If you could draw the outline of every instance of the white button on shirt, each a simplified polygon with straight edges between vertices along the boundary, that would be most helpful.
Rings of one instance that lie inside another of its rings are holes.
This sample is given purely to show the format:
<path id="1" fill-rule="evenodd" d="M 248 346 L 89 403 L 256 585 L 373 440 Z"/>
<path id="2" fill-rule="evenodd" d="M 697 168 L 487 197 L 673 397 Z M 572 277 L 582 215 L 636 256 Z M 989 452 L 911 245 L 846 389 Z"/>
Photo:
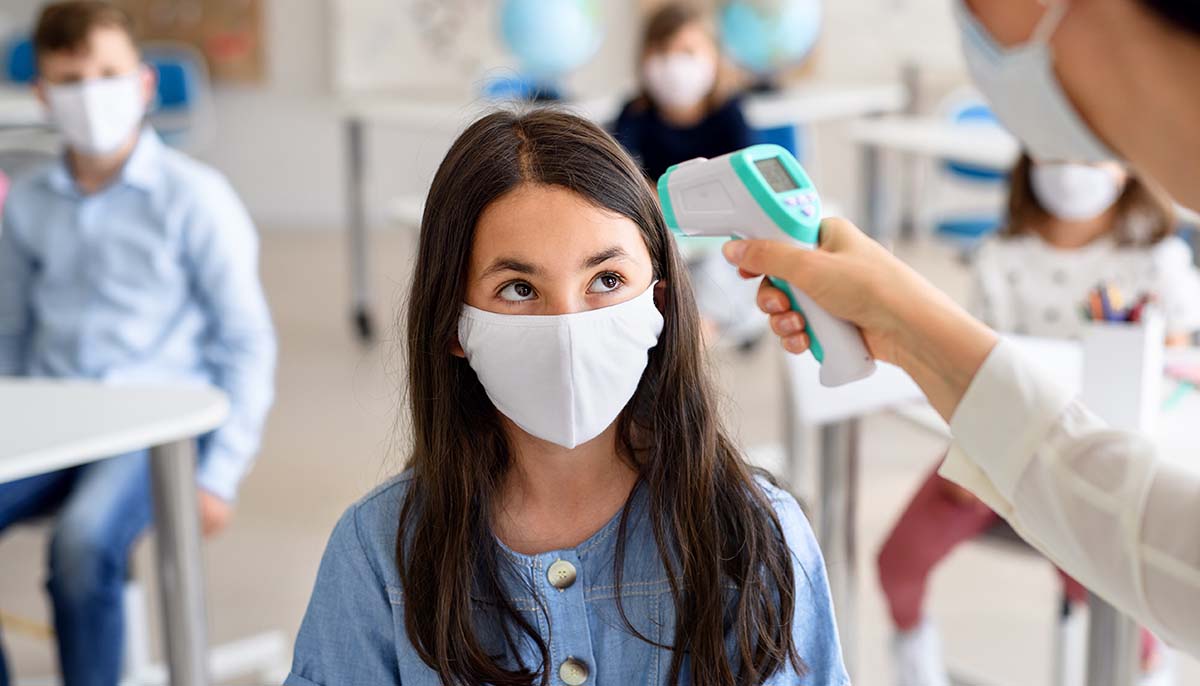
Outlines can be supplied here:
<path id="1" fill-rule="evenodd" d="M 955 442 L 940 474 L 979 495 L 993 510 L 1005 517 L 1022 536 L 1063 569 L 1173 645 L 1200 656 L 1200 476 L 1157 458 L 1153 444 L 1136 434 L 1112 430 L 1018 353 L 1009 342 L 1000 341 L 977 373 L 950 423 Z"/>

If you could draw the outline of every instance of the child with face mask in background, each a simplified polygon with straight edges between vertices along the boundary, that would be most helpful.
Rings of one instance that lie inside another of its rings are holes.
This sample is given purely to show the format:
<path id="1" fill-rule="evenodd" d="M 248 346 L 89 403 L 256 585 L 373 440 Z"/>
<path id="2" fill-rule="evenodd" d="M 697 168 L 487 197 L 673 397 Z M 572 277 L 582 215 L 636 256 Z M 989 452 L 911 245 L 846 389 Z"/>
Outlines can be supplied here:
<path id="1" fill-rule="evenodd" d="M 740 97 L 723 97 L 719 85 L 721 53 L 700 9 L 686 3 L 668 2 L 648 18 L 641 45 L 639 67 L 640 94 L 625 106 L 614 127 L 614 136 L 640 164 L 652 184 L 672 165 L 698 157 L 713 158 L 752 145 L 752 133 L 744 119 Z M 755 284 L 739 279 L 735 270 L 716 251 L 697 251 L 688 256 L 706 336 L 710 341 L 723 332 L 733 343 L 750 344 L 766 331 L 766 320 L 755 306 Z"/>
<path id="2" fill-rule="evenodd" d="M 648 20 L 642 39 L 639 79 L 641 93 L 624 107 L 614 127 L 614 136 L 640 163 L 647 176 L 655 181 L 671 165 L 697 157 L 714 157 L 746 147 L 752 143 L 752 136 L 743 116 L 740 99 L 735 97 L 723 99 L 719 88 L 720 50 L 700 11 L 688 4 L 671 2 L 661 7 Z"/>
<path id="3" fill-rule="evenodd" d="M 108 3 L 84 0 L 49 4 L 42 12 L 33 36 L 39 73 L 36 89 L 66 144 L 61 160 L 14 181 L 6 202 L 0 238 L 0 375 L 92 379 L 114 384 L 210 383 L 225 391 L 233 408 L 228 422 L 199 440 L 197 481 L 203 532 L 214 535 L 229 521 L 237 488 L 258 449 L 263 423 L 272 398 L 275 343 L 269 313 L 258 278 L 256 230 L 236 194 L 217 172 L 167 147 L 143 121 L 155 89 L 155 72 L 140 60 L 127 16 Z M 32 517 L 56 515 L 49 550 L 48 587 L 63 679 L 70 685 L 116 685 L 123 655 L 123 591 L 128 556 L 135 540 L 152 523 L 147 452 L 140 451 L 65 470 L 0 485 L 0 530 Z M 0 658 L 0 686 L 9 682 Z"/>
<path id="4" fill-rule="evenodd" d="M 300 633 L 288 685 L 336 684 L 475 685 L 769 684 L 773 686 L 847 685 L 821 554 L 795 498 L 749 467 L 721 423 L 701 344 L 691 286 L 652 189 L 622 148 L 594 124 L 570 115 L 542 110 L 524 114 L 496 112 L 471 125 L 452 146 L 430 186 L 407 309 L 407 397 L 413 444 L 406 471 L 350 508 L 332 533 Z"/>
<path id="5" fill-rule="evenodd" d="M 1081 310 L 1091 291 L 1101 282 L 1115 286 L 1130 298 L 1152 293 L 1165 315 L 1169 343 L 1184 343 L 1200 326 L 1200 284 L 1188 245 L 1175 236 L 1172 204 L 1117 164 L 1034 163 L 1025 155 L 1012 172 L 1008 224 L 997 238 L 983 245 L 973 264 L 972 313 L 998 331 L 1042 337 L 1079 338 L 1086 323 Z M 920 487 L 881 550 L 878 560 L 879 577 L 898 633 L 894 644 L 898 685 L 905 686 L 946 686 L 949 682 L 936 629 L 922 612 L 927 580 L 934 567 L 958 545 L 979 535 L 1000 521 L 998 516 L 972 495 L 939 476 L 935 469 Z M 1141 684 L 1172 684 L 1170 658 L 1153 636 L 1143 630 Z M 1087 602 L 1087 591 L 1063 574 L 1067 599 L 1076 606 Z"/>

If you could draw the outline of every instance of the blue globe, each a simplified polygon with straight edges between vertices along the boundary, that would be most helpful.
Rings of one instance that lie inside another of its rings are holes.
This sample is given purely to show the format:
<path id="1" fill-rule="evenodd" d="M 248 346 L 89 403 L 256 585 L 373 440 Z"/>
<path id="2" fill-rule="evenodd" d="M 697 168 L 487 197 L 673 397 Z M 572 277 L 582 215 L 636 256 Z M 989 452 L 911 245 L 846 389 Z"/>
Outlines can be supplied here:
<path id="1" fill-rule="evenodd" d="M 729 0 L 721 7 L 718 18 L 721 43 L 728 56 L 737 64 L 761 77 L 766 77 L 782 68 L 799 62 L 813 49 L 819 35 L 822 15 L 820 0 Z"/>
<path id="2" fill-rule="evenodd" d="M 586 63 L 596 52 L 601 44 L 602 34 L 599 6 L 596 0 L 504 0 L 500 7 L 500 29 L 502 38 L 509 51 L 515 56 L 524 75 L 540 81 L 553 81 Z"/>

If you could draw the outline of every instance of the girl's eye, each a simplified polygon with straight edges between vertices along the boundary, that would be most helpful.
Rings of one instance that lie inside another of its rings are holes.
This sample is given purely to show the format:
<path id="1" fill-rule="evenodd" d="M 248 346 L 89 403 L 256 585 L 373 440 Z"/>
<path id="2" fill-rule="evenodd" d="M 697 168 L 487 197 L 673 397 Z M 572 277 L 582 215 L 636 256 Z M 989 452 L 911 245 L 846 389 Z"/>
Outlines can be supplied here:
<path id="1" fill-rule="evenodd" d="M 607 272 L 596 277 L 589 292 L 596 293 L 606 293 L 614 291 L 622 285 L 623 281 L 619 275 L 611 272 Z"/>
<path id="2" fill-rule="evenodd" d="M 532 286 L 525 282 L 518 282 L 507 284 L 500 292 L 500 297 L 506 301 L 515 302 L 520 302 L 529 300 L 533 297 L 534 293 Z"/>

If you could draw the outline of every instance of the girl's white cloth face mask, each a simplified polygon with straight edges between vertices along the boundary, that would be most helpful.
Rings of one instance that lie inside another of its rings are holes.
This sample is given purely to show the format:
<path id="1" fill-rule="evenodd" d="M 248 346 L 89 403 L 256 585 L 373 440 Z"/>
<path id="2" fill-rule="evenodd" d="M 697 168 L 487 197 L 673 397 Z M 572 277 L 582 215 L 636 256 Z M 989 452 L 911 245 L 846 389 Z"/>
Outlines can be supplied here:
<path id="1" fill-rule="evenodd" d="M 716 79 L 716 65 L 711 60 L 685 53 L 669 53 L 654 55 L 646 59 L 643 70 L 643 76 L 647 91 L 657 105 L 676 108 L 690 108 L 701 102 L 713 89 Z"/>
<path id="2" fill-rule="evenodd" d="M 1066 163 L 1048 164 L 1037 164 L 1032 167 L 1030 174 L 1031 187 L 1039 203 L 1051 215 L 1066 221 L 1083 221 L 1096 218 L 1111 208 L 1120 197 L 1125 185 L 1108 170 L 1094 166 Z"/>
<path id="3" fill-rule="evenodd" d="M 46 92 L 51 118 L 69 145 L 77 151 L 86 155 L 99 156 L 112 154 L 121 148 L 140 125 L 146 112 L 142 88 L 142 70 L 138 69 L 131 73 L 111 78 L 92 79 L 76 83 L 47 85 Z"/>
<path id="4" fill-rule="evenodd" d="M 562 315 L 510 315 L 489 312 L 465 305 L 459 323 L 459 340 L 469 362 L 495 407 L 527 433 L 569 449 L 590 441 L 609 427 L 636 392 L 648 360 L 648 351 L 656 345 L 665 321 L 654 303 L 654 283 L 645 292 L 626 302 L 594 310 Z"/>

